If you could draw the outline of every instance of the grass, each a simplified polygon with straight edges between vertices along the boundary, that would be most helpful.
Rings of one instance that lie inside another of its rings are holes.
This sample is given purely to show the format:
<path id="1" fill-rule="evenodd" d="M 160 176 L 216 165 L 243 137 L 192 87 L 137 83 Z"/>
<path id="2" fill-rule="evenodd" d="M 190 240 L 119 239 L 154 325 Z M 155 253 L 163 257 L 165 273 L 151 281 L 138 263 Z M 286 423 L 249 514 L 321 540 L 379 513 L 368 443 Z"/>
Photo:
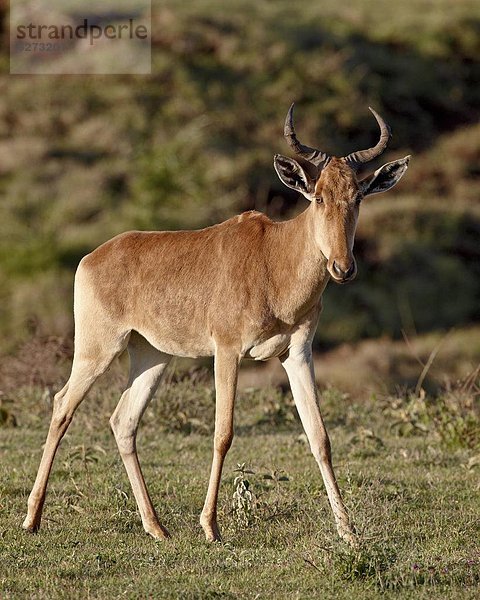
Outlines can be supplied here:
<path id="1" fill-rule="evenodd" d="M 0 436 L 0 597 L 5 598 L 106 598 L 110 597 L 153 598 L 359 598 L 387 597 L 416 598 L 477 598 L 480 579 L 479 517 L 478 513 L 480 436 L 473 378 L 462 386 L 431 399 L 424 394 L 376 398 L 361 403 L 333 389 L 325 390 L 322 403 L 332 442 L 338 478 L 348 507 L 360 534 L 360 548 L 353 551 L 337 538 L 321 478 L 302 433 L 290 395 L 274 389 L 248 390 L 240 395 L 237 406 L 235 440 L 226 462 L 218 507 L 225 543 L 208 545 L 198 524 L 210 465 L 213 393 L 209 379 L 196 376 L 167 382 L 145 416 L 139 437 L 139 451 L 145 476 L 160 517 L 173 535 L 172 540 L 156 542 L 143 532 L 134 499 L 108 427 L 108 419 L 119 393 L 119 383 L 105 382 L 83 403 L 57 456 L 45 508 L 43 526 L 36 536 L 21 531 L 27 496 L 37 468 L 51 410 L 51 391 L 35 385 L 2 397 Z"/>

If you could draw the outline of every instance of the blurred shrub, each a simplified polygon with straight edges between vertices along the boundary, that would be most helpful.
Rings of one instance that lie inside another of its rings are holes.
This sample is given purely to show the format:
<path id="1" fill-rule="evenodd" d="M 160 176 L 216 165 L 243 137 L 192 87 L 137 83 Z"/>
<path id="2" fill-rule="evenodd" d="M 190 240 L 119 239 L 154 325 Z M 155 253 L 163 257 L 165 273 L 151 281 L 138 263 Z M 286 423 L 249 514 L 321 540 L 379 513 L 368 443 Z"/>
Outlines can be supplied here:
<path id="1" fill-rule="evenodd" d="M 393 191 L 388 198 L 402 208 L 402 214 L 380 202 L 370 214 L 365 206 L 358 243 L 359 279 L 348 291 L 330 288 L 321 332 L 328 343 L 381 334 L 397 335 L 401 327 L 423 330 L 445 327 L 479 317 L 478 213 L 464 208 L 467 202 L 478 205 L 480 149 L 478 139 L 480 9 L 477 2 L 440 0 L 425 10 L 423 0 L 412 0 L 396 5 L 386 0 L 357 0 L 347 5 L 329 0 L 297 7 L 284 0 L 275 3 L 233 0 L 228 9 L 216 0 L 180 3 L 168 0 L 153 11 L 153 75 L 148 77 L 35 78 L 0 78 L 0 189 L 3 198 L 0 225 L 0 350 L 10 350 L 28 335 L 27 323 L 33 317 L 46 333 L 71 334 L 71 273 L 83 255 L 113 235 L 130 228 L 188 228 L 209 225 L 239 211 L 255 207 L 283 217 L 306 205 L 280 183 L 271 167 L 273 153 L 286 150 L 281 131 L 286 109 L 293 99 L 301 105 L 297 123 L 302 140 L 339 155 L 371 144 L 379 133 L 366 107 L 373 104 L 388 119 L 394 132 L 390 156 L 404 148 L 418 151 L 403 185 L 411 197 L 400 202 Z"/>
<path id="2" fill-rule="evenodd" d="M 205 118 L 195 121 L 167 139 L 154 140 L 149 148 L 138 157 L 132 181 L 132 200 L 124 206 L 123 216 L 128 226 L 140 229 L 167 229 L 194 228 L 200 224 L 228 218 L 238 202 L 238 194 L 216 194 L 211 192 L 217 188 L 221 189 L 217 182 L 219 175 L 217 166 L 209 165 L 209 161 L 203 152 L 204 132 L 209 126 Z"/>
<path id="3" fill-rule="evenodd" d="M 480 448 L 480 406 L 478 390 L 469 390 L 459 388 L 447 391 L 435 398 L 429 397 L 422 390 L 419 396 L 410 395 L 405 398 L 393 398 L 385 409 L 386 414 L 392 419 L 391 429 L 401 436 L 434 434 L 446 448 L 454 449 L 461 448 L 469 448 L 475 450 Z"/>
<path id="4" fill-rule="evenodd" d="M 42 390 L 58 391 L 64 384 L 68 376 L 73 352 L 73 345 L 71 339 L 37 335 L 33 331 L 30 339 L 22 345 L 16 355 L 6 357 L 0 364 L 0 379 L 1 385 L 0 392 L 6 396 L 15 397 L 18 390 L 25 388 L 38 388 Z M 24 392 L 20 391 L 20 395 Z"/>
<path id="5" fill-rule="evenodd" d="M 199 380 L 188 377 L 161 385 L 152 405 L 153 409 L 148 417 L 150 420 L 154 419 L 158 427 L 167 432 L 181 432 L 185 434 L 195 433 L 211 433 L 213 428 L 215 409 L 215 395 L 212 382 L 200 381 L 204 385 L 198 385 Z"/>

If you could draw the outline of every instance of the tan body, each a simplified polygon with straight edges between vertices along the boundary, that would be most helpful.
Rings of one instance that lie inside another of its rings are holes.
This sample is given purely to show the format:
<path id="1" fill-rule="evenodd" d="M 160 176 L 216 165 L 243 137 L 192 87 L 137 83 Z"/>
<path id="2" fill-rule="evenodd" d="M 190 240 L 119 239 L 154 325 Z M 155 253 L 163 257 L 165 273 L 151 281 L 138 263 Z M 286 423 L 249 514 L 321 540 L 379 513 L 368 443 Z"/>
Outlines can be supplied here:
<path id="1" fill-rule="evenodd" d="M 263 360 L 284 354 L 298 325 L 318 304 L 323 290 L 329 278 L 325 260 L 309 233 L 312 208 L 290 222 L 274 223 L 263 214 L 252 211 L 233 218 L 221 224 L 198 231 L 172 232 L 129 232 L 118 236 L 100 247 L 81 261 L 76 277 L 75 318 L 87 318 L 94 311 L 113 326 L 119 334 L 126 335 L 134 329 L 159 351 L 172 355 L 195 358 L 214 355 L 217 347 L 226 344 L 242 356 Z M 298 244 L 299 229 L 306 233 Z"/>
<path id="2" fill-rule="evenodd" d="M 48 479 L 56 451 L 76 409 L 94 382 L 127 347 L 130 357 L 130 378 L 110 423 L 135 496 L 146 532 L 158 538 L 169 534 L 159 521 L 147 491 L 136 452 L 136 435 L 139 422 L 172 356 L 215 356 L 216 411 L 213 462 L 206 499 L 200 521 L 208 540 L 220 540 L 216 509 L 222 466 L 233 437 L 233 414 L 239 363 L 245 357 L 260 360 L 279 357 L 288 374 L 295 402 L 314 456 L 319 465 L 340 536 L 353 543 L 353 533 L 332 469 L 330 444 L 320 412 L 312 363 L 312 341 L 321 309 L 321 295 L 330 277 L 342 283 L 354 278 L 356 270 L 352 252 L 360 196 L 385 189 L 381 168 L 367 183 L 359 181 L 345 159 L 330 159 L 314 182 L 294 160 L 276 156 L 275 165 L 281 179 L 311 199 L 310 207 L 290 222 L 275 223 L 259 212 L 249 212 L 200 231 L 164 232 L 130 232 L 117 236 L 81 260 L 76 274 L 74 301 L 75 327 L 75 353 L 69 381 L 55 397 L 52 419 L 40 467 L 30 497 L 24 527 L 32 532 L 39 528 Z M 398 168 L 404 174 L 406 159 Z"/>

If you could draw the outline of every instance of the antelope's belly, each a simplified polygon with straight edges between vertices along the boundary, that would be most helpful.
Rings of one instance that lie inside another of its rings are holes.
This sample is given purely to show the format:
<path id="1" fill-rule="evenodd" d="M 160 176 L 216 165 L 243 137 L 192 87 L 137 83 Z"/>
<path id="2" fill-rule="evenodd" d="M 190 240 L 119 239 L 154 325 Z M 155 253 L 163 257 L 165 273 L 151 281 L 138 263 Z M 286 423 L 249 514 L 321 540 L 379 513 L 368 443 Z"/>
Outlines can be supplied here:
<path id="1" fill-rule="evenodd" d="M 183 332 L 182 330 L 170 331 L 160 331 L 156 328 L 149 329 L 145 328 L 134 328 L 154 347 L 160 351 L 173 356 L 189 358 L 195 358 L 213 356 L 215 352 L 215 345 L 213 340 L 205 331 L 205 335 L 189 335 L 189 332 Z"/>

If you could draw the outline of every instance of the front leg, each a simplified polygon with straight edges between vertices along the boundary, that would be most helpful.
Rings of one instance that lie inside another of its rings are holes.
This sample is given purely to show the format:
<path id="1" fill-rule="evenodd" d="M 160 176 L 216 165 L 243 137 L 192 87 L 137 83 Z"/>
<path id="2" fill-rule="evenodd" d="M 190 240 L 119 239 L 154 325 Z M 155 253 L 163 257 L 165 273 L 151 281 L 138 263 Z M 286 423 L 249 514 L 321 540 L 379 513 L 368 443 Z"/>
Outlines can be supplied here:
<path id="1" fill-rule="evenodd" d="M 311 344 L 307 344 L 297 347 L 291 347 L 287 353 L 280 358 L 281 362 L 287 373 L 296 406 L 313 454 L 319 466 L 340 537 L 352 545 L 356 543 L 354 530 L 351 525 L 336 480 L 332 465 L 330 441 L 320 411 L 314 373 Z"/>
<path id="2" fill-rule="evenodd" d="M 218 494 L 224 459 L 231 445 L 233 437 L 233 418 L 239 363 L 239 354 L 219 348 L 216 353 L 215 359 L 216 414 L 215 419 L 214 448 L 213 458 L 206 500 L 200 518 L 200 522 L 208 541 L 221 541 L 221 536 L 217 522 L 217 506 Z"/>

